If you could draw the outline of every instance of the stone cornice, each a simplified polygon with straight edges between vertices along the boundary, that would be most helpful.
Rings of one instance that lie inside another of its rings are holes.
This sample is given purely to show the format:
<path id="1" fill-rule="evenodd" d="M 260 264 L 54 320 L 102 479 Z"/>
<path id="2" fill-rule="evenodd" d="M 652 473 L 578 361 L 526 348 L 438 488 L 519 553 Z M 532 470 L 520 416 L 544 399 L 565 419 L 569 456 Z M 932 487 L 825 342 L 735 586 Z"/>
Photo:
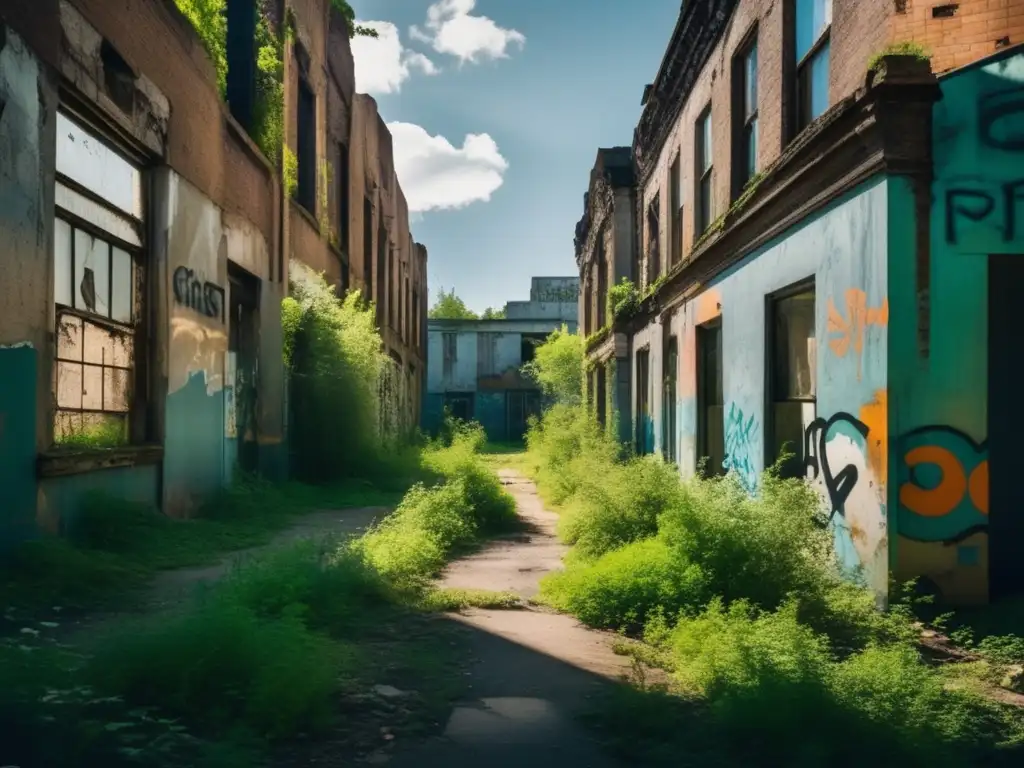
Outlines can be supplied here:
<path id="1" fill-rule="evenodd" d="M 702 0 L 687 2 L 680 15 L 634 134 L 633 151 L 639 186 L 645 186 L 656 164 L 657 157 L 689 96 L 696 80 L 712 53 L 738 0 Z"/>

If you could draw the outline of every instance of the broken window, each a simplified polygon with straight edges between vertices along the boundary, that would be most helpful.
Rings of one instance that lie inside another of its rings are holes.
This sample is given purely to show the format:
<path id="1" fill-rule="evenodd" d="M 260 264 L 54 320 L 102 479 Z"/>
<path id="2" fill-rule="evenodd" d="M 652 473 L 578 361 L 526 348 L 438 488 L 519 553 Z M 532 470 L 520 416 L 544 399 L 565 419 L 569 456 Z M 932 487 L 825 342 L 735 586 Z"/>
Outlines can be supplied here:
<path id="1" fill-rule="evenodd" d="M 697 189 L 695 217 L 695 229 L 697 238 L 711 226 L 714 214 L 713 186 L 712 137 L 711 107 L 708 106 L 697 121 L 695 146 L 697 183 Z"/>
<path id="2" fill-rule="evenodd" d="M 316 99 L 311 87 L 304 78 L 300 77 L 298 90 L 297 141 L 297 180 L 295 198 L 298 203 L 310 213 L 316 215 Z"/>
<path id="3" fill-rule="evenodd" d="M 141 170 L 65 114 L 58 111 L 57 128 L 54 241 L 54 303 L 56 339 L 54 369 L 54 444 L 103 447 L 124 444 L 141 435 L 142 419 L 134 434 L 129 419 L 135 405 L 136 357 L 136 322 L 140 315 L 143 239 Z"/>

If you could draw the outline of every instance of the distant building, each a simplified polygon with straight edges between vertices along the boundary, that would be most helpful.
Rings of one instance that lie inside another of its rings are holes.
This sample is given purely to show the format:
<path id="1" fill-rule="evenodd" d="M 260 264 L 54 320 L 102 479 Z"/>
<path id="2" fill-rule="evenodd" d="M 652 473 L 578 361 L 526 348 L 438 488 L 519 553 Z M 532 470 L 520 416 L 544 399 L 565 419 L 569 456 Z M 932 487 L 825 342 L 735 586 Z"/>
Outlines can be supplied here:
<path id="1" fill-rule="evenodd" d="M 441 426 L 446 408 L 458 418 L 475 420 L 482 424 L 492 441 L 513 441 L 523 438 L 529 415 L 539 413 L 541 394 L 535 383 L 521 374 L 521 367 L 533 358 L 536 347 L 553 331 L 564 325 L 573 333 L 577 329 L 579 280 L 575 277 L 533 277 L 529 301 L 514 301 L 506 304 L 506 318 L 490 320 L 428 320 L 427 391 L 423 412 L 423 429 L 433 433 Z"/>

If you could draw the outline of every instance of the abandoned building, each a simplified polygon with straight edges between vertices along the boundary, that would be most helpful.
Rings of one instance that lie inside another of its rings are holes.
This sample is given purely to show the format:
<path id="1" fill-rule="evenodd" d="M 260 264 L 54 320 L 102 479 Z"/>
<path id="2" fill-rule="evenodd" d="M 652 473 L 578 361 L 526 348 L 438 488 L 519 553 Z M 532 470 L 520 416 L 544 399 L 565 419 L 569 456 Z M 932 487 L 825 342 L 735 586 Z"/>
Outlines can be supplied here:
<path id="1" fill-rule="evenodd" d="M 4 0 L 0 5 L 0 253 L 4 253 L 5 279 L 0 286 L 0 476 L 6 489 L 0 509 L 0 544 L 8 545 L 43 529 L 63 528 L 87 492 L 99 490 L 183 517 L 242 468 L 280 479 L 288 473 L 286 373 L 282 356 L 281 307 L 292 259 L 322 272 L 339 293 L 352 287 L 377 300 L 385 351 L 405 373 L 409 423 L 417 423 L 425 356 L 426 250 L 410 237 L 407 211 L 391 160 L 390 137 L 370 98 L 355 94 L 347 24 L 328 0 L 265 2 L 227 0 L 221 26 L 186 17 L 174 0 Z M 218 34 L 222 45 L 204 46 L 204 37 Z"/>
<path id="2" fill-rule="evenodd" d="M 530 301 L 508 301 L 503 319 L 431 319 L 427 321 L 428 351 L 427 388 L 422 426 L 426 432 L 435 433 L 441 425 L 446 412 L 459 419 L 479 421 L 491 440 L 502 442 L 522 440 L 529 417 L 540 413 L 542 396 L 536 382 L 523 373 L 522 366 L 533 358 L 536 349 L 553 331 L 565 326 L 569 332 L 576 332 L 580 281 L 575 277 L 533 277 L 531 283 Z"/>
<path id="3" fill-rule="evenodd" d="M 763 470 L 778 463 L 785 476 L 806 477 L 822 494 L 841 564 L 887 600 L 890 582 L 917 578 L 950 602 L 978 602 L 1024 589 L 1024 562 L 1018 552 L 1024 524 L 1013 468 L 1024 423 L 1012 402 L 1013 343 L 1015 290 L 1024 280 L 1024 101 L 1024 5 L 1012 2 L 939 3 L 922 0 L 714 0 L 684 4 L 656 77 L 643 91 L 643 110 L 631 146 L 599 150 L 576 235 L 592 407 L 603 421 L 615 412 L 622 435 L 640 454 L 658 452 L 684 475 L 731 472 L 754 494 Z"/>

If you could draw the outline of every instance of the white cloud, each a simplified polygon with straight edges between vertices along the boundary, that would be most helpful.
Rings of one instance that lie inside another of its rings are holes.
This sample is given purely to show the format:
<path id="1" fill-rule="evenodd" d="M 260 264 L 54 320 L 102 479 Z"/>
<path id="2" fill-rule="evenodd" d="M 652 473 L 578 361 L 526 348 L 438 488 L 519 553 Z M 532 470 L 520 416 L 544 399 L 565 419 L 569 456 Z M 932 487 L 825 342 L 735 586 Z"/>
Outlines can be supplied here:
<path id="1" fill-rule="evenodd" d="M 431 136 L 419 125 L 402 122 L 392 122 L 387 125 L 393 138 L 395 168 L 411 212 L 416 213 L 433 210 L 457 209 L 479 201 L 488 201 L 493 193 L 502 185 L 508 164 L 493 139 L 487 133 L 466 135 L 461 148 L 454 147 L 444 136 Z"/>
<path id="2" fill-rule="evenodd" d="M 376 30 L 379 37 L 356 36 L 351 42 L 355 66 L 355 78 L 357 91 L 370 94 L 385 94 L 398 92 L 403 82 L 416 70 L 428 75 L 436 74 L 438 70 L 435 64 L 423 54 L 410 50 L 402 45 L 397 27 L 393 23 L 382 21 L 357 21 L 361 25 Z"/>
<path id="3" fill-rule="evenodd" d="M 462 62 L 474 62 L 481 58 L 507 58 L 509 47 L 516 46 L 522 49 L 527 39 L 518 30 L 502 28 L 486 16 L 471 15 L 477 0 L 439 0 L 428 7 L 428 15 L 424 30 L 414 26 L 410 30 L 410 35 L 415 39 L 431 44 L 435 51 L 455 56 Z"/>

